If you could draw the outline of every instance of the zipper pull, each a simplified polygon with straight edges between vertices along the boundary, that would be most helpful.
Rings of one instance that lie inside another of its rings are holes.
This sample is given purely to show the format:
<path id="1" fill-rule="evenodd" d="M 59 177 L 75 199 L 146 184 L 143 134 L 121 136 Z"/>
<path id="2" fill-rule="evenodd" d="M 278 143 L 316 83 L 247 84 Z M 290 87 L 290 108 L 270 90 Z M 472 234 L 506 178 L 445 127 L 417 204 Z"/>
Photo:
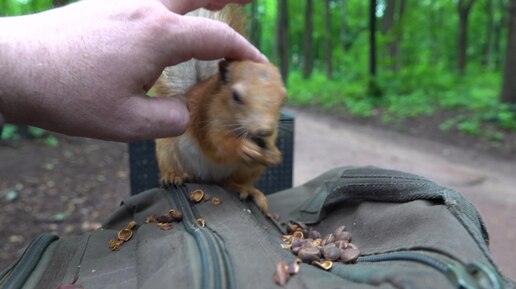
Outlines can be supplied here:
<path id="1" fill-rule="evenodd" d="M 470 263 L 465 266 L 459 263 L 452 264 L 448 264 L 446 272 L 445 272 L 449 280 L 455 285 L 457 289 L 503 289 L 502 283 L 498 277 L 491 269 L 484 265 L 477 263 Z"/>
<path id="2" fill-rule="evenodd" d="M 480 289 L 501 289 L 505 288 L 504 282 L 496 272 L 492 270 L 492 268 L 480 263 L 475 262 L 473 263 L 466 264 L 465 268 L 468 273 L 476 279 Z"/>

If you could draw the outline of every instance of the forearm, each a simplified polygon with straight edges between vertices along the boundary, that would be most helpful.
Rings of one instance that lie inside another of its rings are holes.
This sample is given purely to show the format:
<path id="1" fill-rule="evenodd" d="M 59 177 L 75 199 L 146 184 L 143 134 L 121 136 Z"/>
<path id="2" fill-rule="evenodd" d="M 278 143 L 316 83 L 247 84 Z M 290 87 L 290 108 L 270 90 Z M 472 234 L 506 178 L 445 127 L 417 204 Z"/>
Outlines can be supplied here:
<path id="1" fill-rule="evenodd" d="M 20 102 L 20 96 L 27 94 L 27 90 L 31 89 L 27 87 L 26 78 L 21 77 L 31 71 L 25 67 L 28 56 L 26 52 L 26 44 L 19 38 L 26 33 L 21 31 L 23 28 L 21 21 L 22 17 L 10 17 L 8 18 L 0 18 L 0 31 L 3 31 L 0 35 L 0 113 L 4 115 L 8 121 L 14 121 L 17 114 L 15 110 L 21 106 L 16 102 Z"/>
<path id="2" fill-rule="evenodd" d="M 40 110 L 51 89 L 53 82 L 57 82 L 55 75 L 56 67 L 51 67 L 47 61 L 53 47 L 41 40 L 42 31 L 38 31 L 40 15 L 0 18 L 0 60 L 0 103 L 0 111 L 4 116 L 7 122 L 18 123 L 30 123 L 35 114 L 46 113 Z"/>

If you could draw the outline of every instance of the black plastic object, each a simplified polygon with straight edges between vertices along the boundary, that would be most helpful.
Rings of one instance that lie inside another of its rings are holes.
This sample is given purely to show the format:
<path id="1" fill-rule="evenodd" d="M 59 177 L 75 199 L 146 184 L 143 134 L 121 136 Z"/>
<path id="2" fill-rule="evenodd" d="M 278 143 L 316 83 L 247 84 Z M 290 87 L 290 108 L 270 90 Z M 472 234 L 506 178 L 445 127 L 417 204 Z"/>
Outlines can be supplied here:
<path id="1" fill-rule="evenodd" d="M 263 191 L 265 194 L 269 194 L 292 187 L 293 171 L 294 135 L 294 117 L 291 113 L 282 112 L 281 117 L 277 145 L 282 153 L 283 161 L 278 165 L 267 169 L 256 184 L 256 187 Z M 148 189 L 154 188 L 160 185 L 159 178 L 159 172 L 155 156 L 155 145 L 154 140 L 146 140 L 129 144 L 130 179 L 131 191 L 132 195 L 142 192 Z"/>

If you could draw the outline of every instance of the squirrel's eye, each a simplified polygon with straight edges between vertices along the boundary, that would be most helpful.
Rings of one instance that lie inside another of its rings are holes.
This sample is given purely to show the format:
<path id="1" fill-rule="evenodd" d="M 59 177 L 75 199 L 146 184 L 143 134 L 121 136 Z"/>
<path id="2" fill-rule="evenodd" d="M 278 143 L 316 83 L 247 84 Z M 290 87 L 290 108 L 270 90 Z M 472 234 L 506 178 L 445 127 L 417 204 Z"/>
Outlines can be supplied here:
<path id="1" fill-rule="evenodd" d="M 233 91 L 232 93 L 232 97 L 234 101 L 240 104 L 243 104 L 243 102 L 240 96 L 237 92 Z"/>

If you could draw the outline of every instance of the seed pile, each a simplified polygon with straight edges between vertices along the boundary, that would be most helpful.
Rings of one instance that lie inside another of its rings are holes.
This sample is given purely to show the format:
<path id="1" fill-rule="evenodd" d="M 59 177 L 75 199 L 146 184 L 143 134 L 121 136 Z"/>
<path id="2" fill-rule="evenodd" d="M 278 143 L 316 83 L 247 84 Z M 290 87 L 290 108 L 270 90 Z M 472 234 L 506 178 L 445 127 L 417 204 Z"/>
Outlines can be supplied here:
<path id="1" fill-rule="evenodd" d="M 307 263 L 325 270 L 330 270 L 335 262 L 354 263 L 360 255 L 360 251 L 356 245 L 351 242 L 352 237 L 350 232 L 346 231 L 346 226 L 340 226 L 331 233 L 323 236 L 317 231 L 300 222 L 291 222 L 287 224 L 287 235 L 282 236 L 283 243 L 281 244 L 282 248 L 291 250 L 291 252 L 297 256 L 296 260 L 288 265 L 284 262 L 279 262 L 276 266 L 274 276 L 274 282 L 283 287 L 291 276 L 299 271 L 299 263 Z M 279 220 L 278 217 L 273 219 Z"/>
<path id="2" fill-rule="evenodd" d="M 290 250 L 302 260 L 302 262 L 312 264 L 327 270 L 331 268 L 333 262 L 354 263 L 361 254 L 357 246 L 351 242 L 352 237 L 350 232 L 346 231 L 346 226 L 340 226 L 333 231 L 335 232 L 323 236 L 317 231 L 299 222 L 287 224 L 287 235 L 282 236 L 283 242 L 282 247 Z"/>

